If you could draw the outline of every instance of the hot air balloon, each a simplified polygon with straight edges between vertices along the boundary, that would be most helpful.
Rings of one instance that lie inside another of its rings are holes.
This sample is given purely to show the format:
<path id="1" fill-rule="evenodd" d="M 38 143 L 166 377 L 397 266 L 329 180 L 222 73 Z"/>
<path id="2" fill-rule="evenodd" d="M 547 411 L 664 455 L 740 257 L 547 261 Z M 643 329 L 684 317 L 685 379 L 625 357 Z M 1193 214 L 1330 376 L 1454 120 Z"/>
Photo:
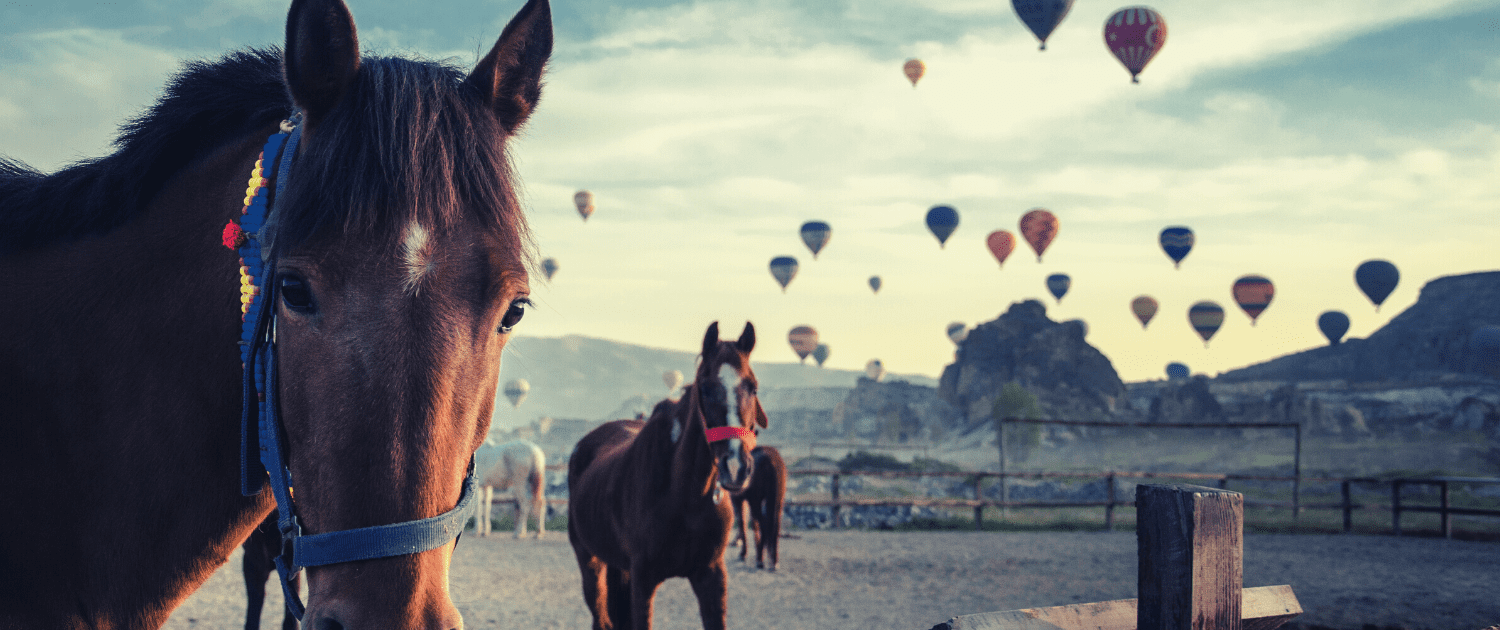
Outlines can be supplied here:
<path id="1" fill-rule="evenodd" d="M 1252 325 L 1255 325 L 1257 318 L 1269 305 L 1274 295 L 1274 287 L 1271 281 L 1263 276 L 1255 275 L 1247 275 L 1236 280 L 1232 286 L 1232 294 L 1236 302 L 1252 320 Z"/>
<path id="2" fill-rule="evenodd" d="M 789 332 L 788 337 L 789 344 L 803 362 L 818 346 L 818 333 L 813 327 L 803 325 L 792 328 Z"/>
<path id="3" fill-rule="evenodd" d="M 907 60 L 903 66 L 903 71 L 905 75 L 909 80 L 914 88 L 919 80 L 925 73 L 925 64 L 918 59 L 913 58 Z"/>
<path id="4" fill-rule="evenodd" d="M 1040 41 L 1040 50 L 1046 50 L 1046 40 L 1068 13 L 1074 0 L 1012 0 L 1013 7 L 1017 15 Z"/>
<path id="5" fill-rule="evenodd" d="M 878 276 L 871 276 L 868 281 L 868 283 L 872 291 L 877 294 L 880 289 L 882 285 L 882 279 Z"/>
<path id="6" fill-rule="evenodd" d="M 1356 283 L 1360 289 L 1374 304 L 1378 313 L 1381 305 L 1399 283 L 1400 274 L 1395 265 L 1388 261 L 1379 259 L 1373 259 L 1360 264 L 1355 273 Z"/>
<path id="7" fill-rule="evenodd" d="M 1104 29 L 1104 39 L 1108 48 L 1131 73 L 1133 83 L 1139 83 L 1138 75 L 1165 43 L 1167 35 L 1167 27 L 1161 15 L 1149 7 L 1138 6 L 1120 9 L 1107 19 Z"/>
<path id="8" fill-rule="evenodd" d="M 594 197 L 592 193 L 586 190 L 581 190 L 574 194 L 574 201 L 578 211 L 585 223 L 595 211 L 594 201 Z"/>
<path id="9" fill-rule="evenodd" d="M 1185 364 L 1178 362 L 1172 362 L 1166 365 L 1166 374 L 1170 380 L 1177 380 L 1189 378 L 1190 372 L 1189 367 Z"/>
<path id="10" fill-rule="evenodd" d="M 1048 289 L 1060 303 L 1061 299 L 1067 292 L 1071 283 L 1070 277 L 1065 274 L 1051 274 L 1046 278 L 1045 283 Z"/>
<path id="11" fill-rule="evenodd" d="M 1340 311 L 1326 311 L 1319 315 L 1317 322 L 1320 330 L 1328 340 L 1330 345 L 1337 345 L 1350 327 L 1350 321 L 1347 315 Z"/>
<path id="12" fill-rule="evenodd" d="M 827 223 L 819 221 L 809 221 L 802 225 L 800 231 L 801 238 L 813 254 L 815 261 L 819 252 L 829 242 L 831 235 L 831 228 Z"/>
<path id="13" fill-rule="evenodd" d="M 1210 339 L 1220 327 L 1224 319 L 1224 310 L 1217 304 L 1211 301 L 1200 301 L 1191 306 L 1189 310 L 1189 320 L 1192 326 L 1204 340 L 1206 348 Z"/>
<path id="14" fill-rule="evenodd" d="M 939 241 L 941 247 L 945 247 L 945 242 L 958 226 L 959 218 L 957 211 L 953 208 L 948 206 L 935 206 L 929 210 L 926 216 L 926 223 L 930 230 Z"/>
<path id="15" fill-rule="evenodd" d="M 506 396 L 512 403 L 513 407 L 517 407 L 523 402 L 530 390 L 530 384 L 524 379 L 515 379 L 506 383 L 503 391 Z"/>
<path id="16" fill-rule="evenodd" d="M 1023 237 L 1030 245 L 1037 255 L 1037 261 L 1041 262 L 1043 254 L 1055 237 L 1059 229 L 1059 222 L 1055 215 L 1043 208 L 1035 208 L 1022 215 L 1019 224 L 1019 229 Z"/>
<path id="17" fill-rule="evenodd" d="M 1163 228 L 1159 240 L 1162 249 L 1174 262 L 1175 268 L 1180 268 L 1180 262 L 1188 255 L 1195 243 L 1195 236 L 1190 228 L 1179 226 Z"/>
<path id="18" fill-rule="evenodd" d="M 987 246 L 999 264 L 1003 267 L 1003 263 L 1014 249 L 1015 241 L 1013 234 L 1005 230 L 997 230 L 989 234 L 986 239 Z"/>
<path id="19" fill-rule="evenodd" d="M 963 342 L 968 335 L 968 330 L 966 325 L 961 322 L 952 322 L 946 328 L 946 333 L 950 340 L 955 344 L 959 344 Z"/>
<path id="20" fill-rule="evenodd" d="M 678 370 L 668 370 L 663 373 L 662 378 L 663 382 L 666 386 L 669 392 L 675 391 L 683 382 L 683 374 Z"/>
<path id="21" fill-rule="evenodd" d="M 1158 303 L 1154 298 L 1143 295 L 1132 300 L 1131 305 L 1132 311 L 1145 329 L 1158 310 Z"/>
<path id="22" fill-rule="evenodd" d="M 882 380 L 885 373 L 885 369 L 882 362 L 878 359 L 871 359 L 865 366 L 864 370 L 866 377 L 874 381 L 878 382 Z"/>
<path id="23" fill-rule="evenodd" d="M 542 261 L 542 269 L 547 280 L 550 281 L 558 270 L 559 266 L 555 258 L 547 258 Z"/>
<path id="24" fill-rule="evenodd" d="M 780 256 L 772 259 L 769 267 L 771 273 L 775 279 L 781 286 L 784 294 L 788 285 L 796 275 L 798 268 L 798 263 L 795 258 L 787 256 Z"/>
<path id="25" fill-rule="evenodd" d="M 821 343 L 816 346 L 811 355 L 815 360 L 820 368 L 821 368 L 831 352 L 830 347 L 826 343 Z"/>

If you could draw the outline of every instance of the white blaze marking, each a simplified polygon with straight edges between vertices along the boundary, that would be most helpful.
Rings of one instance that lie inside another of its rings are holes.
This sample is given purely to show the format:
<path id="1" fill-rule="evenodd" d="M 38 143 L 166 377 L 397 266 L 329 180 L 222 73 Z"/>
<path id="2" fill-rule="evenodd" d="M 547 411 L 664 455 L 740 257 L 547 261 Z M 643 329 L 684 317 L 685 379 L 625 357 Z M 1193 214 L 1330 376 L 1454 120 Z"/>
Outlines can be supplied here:
<path id="1" fill-rule="evenodd" d="M 427 229 L 413 220 L 407 227 L 402 244 L 405 272 L 406 270 L 405 289 L 414 293 L 423 277 L 433 266 L 430 258 L 429 233 Z"/>
<path id="2" fill-rule="evenodd" d="M 739 382 L 739 376 L 736 370 L 732 366 L 726 365 L 721 365 L 718 376 L 725 389 L 727 402 L 731 410 L 733 418 L 740 421 L 739 415 L 738 394 L 736 389 Z"/>

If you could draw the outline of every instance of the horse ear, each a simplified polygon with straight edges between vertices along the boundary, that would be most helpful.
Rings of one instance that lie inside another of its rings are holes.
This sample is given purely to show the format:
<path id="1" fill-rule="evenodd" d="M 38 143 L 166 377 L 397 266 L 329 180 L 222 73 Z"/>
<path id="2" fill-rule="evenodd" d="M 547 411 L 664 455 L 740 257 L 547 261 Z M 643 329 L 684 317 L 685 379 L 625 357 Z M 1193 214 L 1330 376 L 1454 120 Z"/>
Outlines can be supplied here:
<path id="1" fill-rule="evenodd" d="M 737 346 L 742 353 L 749 354 L 753 349 L 755 345 L 755 331 L 752 323 L 747 321 L 744 329 L 740 337 L 737 342 Z"/>
<path id="2" fill-rule="evenodd" d="M 706 361 L 712 358 L 716 352 L 719 340 L 718 326 L 718 322 L 716 321 L 709 325 L 704 338 L 703 343 L 701 357 Z"/>
<path id="3" fill-rule="evenodd" d="M 283 67 L 286 84 L 295 105 L 303 111 L 309 127 L 313 126 L 336 105 L 353 83 L 359 68 L 359 51 L 355 26 L 351 13 L 342 0 L 294 0 L 289 11 L 286 27 L 286 43 Z"/>
<path id="4" fill-rule="evenodd" d="M 539 100 L 543 70 L 552 50 L 553 36 L 548 0 L 529 0 L 505 28 L 492 50 L 478 64 L 465 81 L 480 93 L 493 110 L 508 133 L 515 133 L 524 123 Z"/>
<path id="5" fill-rule="evenodd" d="M 762 428 L 768 428 L 768 417 L 757 401 L 755 416 L 755 422 Z"/>

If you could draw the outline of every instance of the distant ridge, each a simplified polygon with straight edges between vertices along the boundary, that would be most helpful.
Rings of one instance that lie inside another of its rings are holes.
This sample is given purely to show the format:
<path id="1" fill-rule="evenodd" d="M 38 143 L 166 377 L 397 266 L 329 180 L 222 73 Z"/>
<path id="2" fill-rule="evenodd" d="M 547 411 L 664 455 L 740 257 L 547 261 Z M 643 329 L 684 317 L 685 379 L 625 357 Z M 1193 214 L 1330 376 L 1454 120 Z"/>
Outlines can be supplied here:
<path id="1" fill-rule="evenodd" d="M 1220 382 L 1271 381 L 1289 382 L 1343 380 L 1350 382 L 1434 380 L 1456 374 L 1474 374 L 1482 369 L 1469 344 L 1474 329 L 1487 325 L 1500 325 L 1500 270 L 1442 277 L 1430 281 L 1422 288 L 1417 302 L 1365 339 L 1349 339 L 1335 346 L 1323 346 L 1219 374 Z"/>
<path id="2" fill-rule="evenodd" d="M 669 395 L 661 375 L 668 370 L 680 370 L 691 381 L 697 353 L 650 347 L 579 335 L 558 337 L 518 337 L 510 341 L 503 356 L 500 379 L 502 384 L 512 379 L 525 378 L 532 388 L 521 406 L 514 408 L 502 394 L 498 396 L 493 422 L 497 428 L 506 429 L 531 423 L 544 416 L 562 419 L 605 420 L 622 410 L 648 406 L 643 403 L 627 404 L 629 400 L 659 401 Z M 853 388 L 863 371 L 820 368 L 813 363 L 802 364 L 752 361 L 752 366 L 758 376 L 767 410 L 774 410 L 774 402 L 786 397 L 773 390 L 805 388 Z M 888 377 L 934 386 L 937 380 L 921 375 L 892 375 Z"/>

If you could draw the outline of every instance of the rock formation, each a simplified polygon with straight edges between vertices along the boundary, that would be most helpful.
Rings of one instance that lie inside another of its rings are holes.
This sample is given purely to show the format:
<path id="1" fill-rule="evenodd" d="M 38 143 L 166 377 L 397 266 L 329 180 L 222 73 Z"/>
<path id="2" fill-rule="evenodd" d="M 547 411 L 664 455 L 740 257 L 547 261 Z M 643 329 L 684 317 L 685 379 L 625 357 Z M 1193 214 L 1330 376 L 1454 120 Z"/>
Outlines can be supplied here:
<path id="1" fill-rule="evenodd" d="M 995 398 L 1006 383 L 1015 381 L 1036 396 L 1045 416 L 1057 419 L 1086 420 L 1104 420 L 1125 403 L 1126 389 L 1109 360 L 1084 340 L 1086 329 L 1082 321 L 1056 322 L 1047 317 L 1044 306 L 1035 299 L 1012 304 L 1008 311 L 995 320 L 978 325 L 959 345 L 955 362 L 946 367 L 941 377 L 938 395 L 956 409 L 968 429 L 989 419 Z"/>

